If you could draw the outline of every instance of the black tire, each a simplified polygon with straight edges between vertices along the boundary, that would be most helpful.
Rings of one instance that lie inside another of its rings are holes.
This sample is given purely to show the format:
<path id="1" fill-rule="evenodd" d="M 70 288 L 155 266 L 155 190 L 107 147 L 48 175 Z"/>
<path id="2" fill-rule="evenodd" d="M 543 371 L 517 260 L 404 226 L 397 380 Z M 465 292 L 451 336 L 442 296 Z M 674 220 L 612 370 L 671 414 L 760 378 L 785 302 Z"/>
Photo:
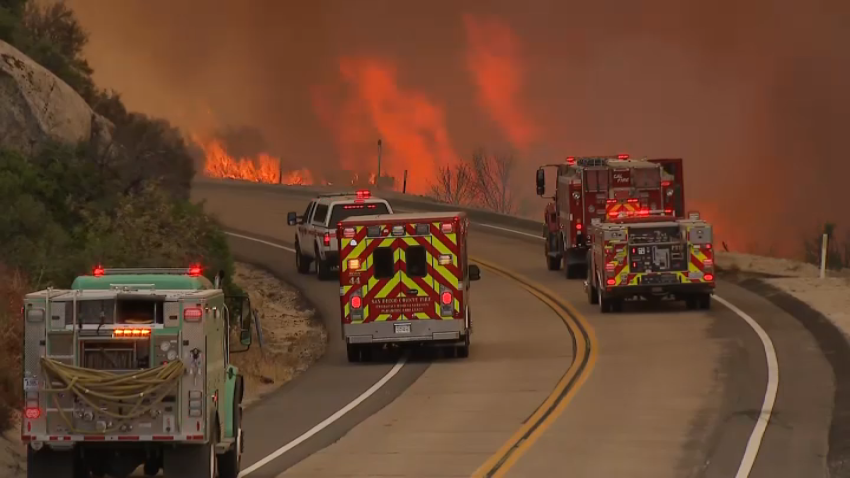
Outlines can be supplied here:
<path id="1" fill-rule="evenodd" d="M 159 472 L 161 468 L 161 463 L 158 461 L 148 460 L 150 461 L 146 461 L 143 467 L 143 472 L 145 476 L 152 477 L 156 476 Z"/>
<path id="2" fill-rule="evenodd" d="M 328 279 L 330 275 L 330 268 L 327 262 L 320 257 L 318 249 L 315 252 L 316 273 L 318 280 L 323 281 Z"/>
<path id="3" fill-rule="evenodd" d="M 218 466 L 219 478 L 237 478 L 241 470 L 241 463 L 242 453 L 244 449 L 244 436 L 242 428 L 242 406 L 234 401 L 234 418 L 235 416 L 234 430 L 236 430 L 236 440 L 232 448 L 225 453 L 218 456 Z"/>
<path id="4" fill-rule="evenodd" d="M 299 242 L 296 239 L 295 246 L 295 259 L 297 272 L 304 274 L 308 274 L 309 272 L 311 262 L 310 258 L 307 257 L 302 254 Z"/>
<path id="5" fill-rule="evenodd" d="M 587 294 L 588 300 L 591 305 L 596 305 L 599 301 L 599 291 L 595 285 L 595 281 L 592 275 L 590 275 L 587 280 L 588 281 L 587 290 Z"/>
<path id="6" fill-rule="evenodd" d="M 218 462 L 214 450 L 215 442 L 211 439 L 209 443 L 198 445 L 179 445 L 174 448 L 165 448 L 163 455 L 163 476 L 166 478 L 212 478 L 216 476 Z"/>
<path id="7" fill-rule="evenodd" d="M 347 358 L 350 363 L 357 363 L 361 361 L 361 349 L 359 345 L 353 344 L 346 344 L 347 352 Z"/>
<path id="8" fill-rule="evenodd" d="M 562 258 L 549 256 L 546 256 L 548 270 L 552 271 L 556 271 L 561 269 L 562 265 Z"/>
<path id="9" fill-rule="evenodd" d="M 699 296 L 698 303 L 699 308 L 705 310 L 709 310 L 711 307 L 712 298 L 710 294 L 706 293 Z"/>
<path id="10" fill-rule="evenodd" d="M 685 298 L 686 306 L 687 310 L 693 310 L 697 309 L 698 305 L 698 301 L 696 297 L 690 295 Z"/>
<path id="11" fill-rule="evenodd" d="M 75 450 L 63 451 L 55 451 L 46 446 L 38 451 L 33 450 L 30 446 L 27 446 L 27 478 L 78 478 L 81 470 L 81 464 L 78 458 Z"/>
<path id="12" fill-rule="evenodd" d="M 365 344 L 361 346 L 361 360 L 364 362 L 371 362 L 373 358 L 373 354 L 374 346 L 370 344 Z"/>
<path id="13" fill-rule="evenodd" d="M 469 357 L 470 343 L 470 337 L 469 333 L 467 333 L 464 340 L 464 344 L 460 345 L 454 347 L 455 351 L 455 356 L 458 358 L 464 358 L 464 359 Z"/>

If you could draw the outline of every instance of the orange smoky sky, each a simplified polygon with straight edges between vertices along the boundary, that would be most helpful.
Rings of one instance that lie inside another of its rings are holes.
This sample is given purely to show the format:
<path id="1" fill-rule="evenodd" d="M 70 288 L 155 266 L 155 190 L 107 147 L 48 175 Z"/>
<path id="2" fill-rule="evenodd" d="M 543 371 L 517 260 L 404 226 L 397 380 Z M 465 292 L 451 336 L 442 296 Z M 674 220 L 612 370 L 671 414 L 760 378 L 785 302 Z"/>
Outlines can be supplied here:
<path id="1" fill-rule="evenodd" d="M 534 125 L 527 112 L 523 100 L 523 79 L 524 71 L 517 38 L 508 24 L 496 17 L 491 16 L 481 17 L 467 14 L 463 16 L 467 37 L 467 62 L 475 84 L 478 88 L 481 103 L 517 148 L 524 149 L 538 137 L 538 128 Z"/>
<path id="2" fill-rule="evenodd" d="M 534 197 L 530 171 L 540 164 L 562 161 L 564 156 L 627 153 L 638 157 L 685 157 L 688 199 L 694 208 L 703 208 L 733 249 L 798 251 L 802 235 L 826 219 L 850 227 L 844 191 L 850 167 L 846 157 L 850 102 L 850 3 L 840 0 L 683 2 L 675 0 L 586 2 L 549 0 L 469 2 L 450 0 L 407 2 L 384 0 L 289 2 L 272 0 L 232 1 L 67 0 L 91 34 L 87 55 L 100 85 L 120 90 L 130 108 L 167 118 L 191 133 L 222 127 L 250 127 L 262 132 L 264 147 L 287 168 L 375 170 L 378 138 L 385 140 L 382 169 L 392 175 L 410 169 L 412 187 L 422 192 L 438 164 L 469 156 L 477 145 L 496 150 L 517 149 L 522 162 L 514 187 L 528 199 L 528 213 L 538 218 L 545 202 Z"/>

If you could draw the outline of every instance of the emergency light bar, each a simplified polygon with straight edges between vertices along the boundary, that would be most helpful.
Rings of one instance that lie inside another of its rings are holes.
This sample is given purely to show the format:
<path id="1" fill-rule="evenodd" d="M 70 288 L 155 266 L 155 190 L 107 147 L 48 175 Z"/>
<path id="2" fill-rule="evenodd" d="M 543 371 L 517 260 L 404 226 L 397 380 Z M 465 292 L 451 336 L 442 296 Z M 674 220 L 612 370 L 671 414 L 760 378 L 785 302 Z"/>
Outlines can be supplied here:
<path id="1" fill-rule="evenodd" d="M 93 276 L 100 277 L 110 275 L 130 275 L 153 274 L 186 275 L 195 277 L 202 275 L 202 268 L 199 266 L 191 266 L 187 268 L 104 268 L 99 265 L 93 268 Z"/>
<path id="2" fill-rule="evenodd" d="M 368 190 L 360 190 L 356 191 L 356 197 L 359 199 L 367 199 L 371 197 L 371 192 Z"/>

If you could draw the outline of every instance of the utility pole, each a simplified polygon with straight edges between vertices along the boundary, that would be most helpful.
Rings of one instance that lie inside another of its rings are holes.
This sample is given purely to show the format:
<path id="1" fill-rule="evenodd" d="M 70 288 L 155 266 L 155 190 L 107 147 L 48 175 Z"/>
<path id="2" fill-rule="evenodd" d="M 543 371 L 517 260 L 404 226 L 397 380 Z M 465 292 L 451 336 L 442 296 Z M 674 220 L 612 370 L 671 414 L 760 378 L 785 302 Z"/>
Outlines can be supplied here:
<path id="1" fill-rule="evenodd" d="M 382 144 L 382 140 L 379 138 L 377 144 L 378 148 L 377 165 L 376 186 L 380 189 L 381 171 L 381 166 Z"/>

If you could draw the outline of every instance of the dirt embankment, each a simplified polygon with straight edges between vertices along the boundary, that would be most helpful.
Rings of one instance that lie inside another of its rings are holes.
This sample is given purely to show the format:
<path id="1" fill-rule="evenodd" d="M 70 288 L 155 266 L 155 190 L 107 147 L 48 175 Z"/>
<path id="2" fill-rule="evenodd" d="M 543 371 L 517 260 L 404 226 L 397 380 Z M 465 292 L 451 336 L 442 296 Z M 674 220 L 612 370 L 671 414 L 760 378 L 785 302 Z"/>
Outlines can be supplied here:
<path id="1" fill-rule="evenodd" d="M 323 355 L 327 344 L 327 334 L 322 323 L 315 315 L 314 309 L 306 302 L 298 291 L 261 269 L 237 262 L 234 281 L 250 294 L 252 307 L 258 310 L 263 331 L 264 347 L 260 348 L 255 334 L 253 346 L 246 352 L 232 355 L 233 362 L 246 377 L 246 406 L 254 402 L 267 393 L 279 387 L 305 370 Z M 16 415 L 13 420 L 13 426 L 0 436 L 0 478 L 21 478 L 25 476 L 25 449 L 20 440 L 20 416 Z"/>
<path id="2" fill-rule="evenodd" d="M 284 384 L 305 370 L 323 355 L 327 344 L 327 334 L 322 323 L 315 316 L 315 312 L 298 291 L 267 272 L 247 264 L 237 263 L 234 279 L 250 296 L 252 307 L 259 310 L 263 332 L 264 346 L 261 350 L 255 334 L 254 343 L 248 352 L 232 355 L 233 362 L 246 377 L 246 405 Z"/>

